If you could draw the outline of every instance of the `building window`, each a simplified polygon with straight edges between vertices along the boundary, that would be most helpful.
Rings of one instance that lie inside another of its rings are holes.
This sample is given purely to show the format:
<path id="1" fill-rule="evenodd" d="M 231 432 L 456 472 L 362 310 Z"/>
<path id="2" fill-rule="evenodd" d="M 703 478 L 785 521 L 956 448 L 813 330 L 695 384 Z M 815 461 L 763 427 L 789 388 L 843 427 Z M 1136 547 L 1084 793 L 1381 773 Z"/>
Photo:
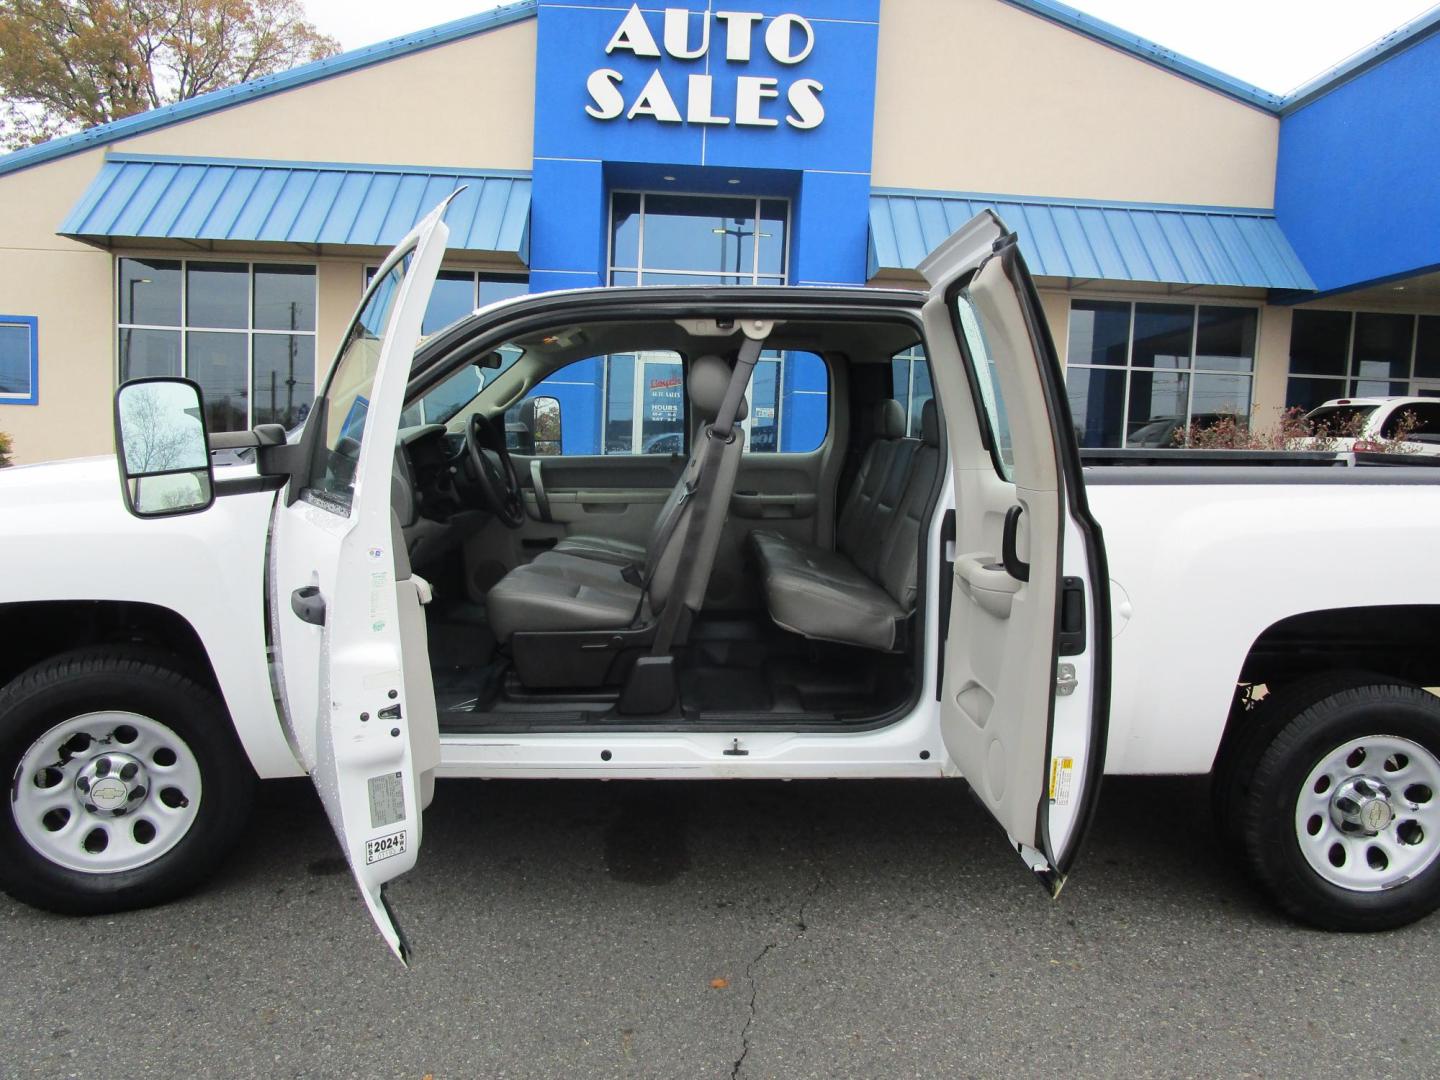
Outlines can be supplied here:
<path id="1" fill-rule="evenodd" d="M 1067 384 L 1077 439 L 1082 447 L 1169 446 L 1190 424 L 1207 424 L 1231 415 L 1249 420 L 1259 311 L 1250 307 L 1078 300 L 1071 304 L 1067 358 Z"/>
<path id="2" fill-rule="evenodd" d="M 437 276 L 422 324 L 422 335 L 431 335 L 475 311 L 498 301 L 524 295 L 529 291 L 528 275 L 520 274 L 495 274 L 470 270 L 442 269 Z M 379 267 L 371 266 L 366 268 L 365 283 L 367 287 Z"/>
<path id="3" fill-rule="evenodd" d="M 34 405 L 38 403 L 38 321 L 35 317 L 0 315 L 0 405 Z"/>
<path id="4" fill-rule="evenodd" d="M 1317 310 L 1296 311 L 1293 317 L 1286 405 L 1309 410 L 1333 398 L 1369 396 L 1440 396 L 1440 316 Z"/>
<path id="5" fill-rule="evenodd" d="M 909 437 L 919 438 L 921 434 L 923 404 L 934 397 L 928 363 L 923 347 L 917 346 L 898 354 L 892 358 L 892 395 L 904 408 L 907 421 L 906 429 Z"/>
<path id="6" fill-rule="evenodd" d="M 612 197 L 608 280 L 613 285 L 781 285 L 788 278 L 788 202 L 784 199 L 617 191 Z M 747 452 L 810 453 L 822 446 L 829 430 L 829 374 L 821 357 L 805 352 L 766 352 L 757 365 L 749 388 L 749 415 L 743 423 Z"/>
<path id="7" fill-rule="evenodd" d="M 120 382 L 144 376 L 185 376 L 199 383 L 204 394 L 207 425 L 213 431 L 236 431 L 271 422 L 293 428 L 307 416 L 314 399 L 316 300 L 315 267 L 308 265 L 121 258 L 118 262 L 118 369 Z"/>
<path id="8" fill-rule="evenodd" d="M 775 199 L 631 192 L 617 192 L 612 197 L 609 275 L 611 285 L 735 285 L 784 284 L 788 270 L 788 201 Z"/>

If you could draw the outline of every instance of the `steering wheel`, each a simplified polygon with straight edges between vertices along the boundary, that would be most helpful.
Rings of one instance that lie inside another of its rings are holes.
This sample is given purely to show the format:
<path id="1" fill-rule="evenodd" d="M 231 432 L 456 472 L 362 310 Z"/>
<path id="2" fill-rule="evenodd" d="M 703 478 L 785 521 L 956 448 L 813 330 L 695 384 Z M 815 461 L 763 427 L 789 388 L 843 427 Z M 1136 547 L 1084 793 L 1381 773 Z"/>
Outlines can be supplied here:
<path id="1" fill-rule="evenodd" d="M 477 486 L 485 505 L 506 527 L 519 528 L 525 522 L 525 511 L 519 478 L 505 444 L 503 434 L 491 420 L 477 412 L 471 415 L 465 431 L 466 450 L 464 468 L 468 478 Z"/>

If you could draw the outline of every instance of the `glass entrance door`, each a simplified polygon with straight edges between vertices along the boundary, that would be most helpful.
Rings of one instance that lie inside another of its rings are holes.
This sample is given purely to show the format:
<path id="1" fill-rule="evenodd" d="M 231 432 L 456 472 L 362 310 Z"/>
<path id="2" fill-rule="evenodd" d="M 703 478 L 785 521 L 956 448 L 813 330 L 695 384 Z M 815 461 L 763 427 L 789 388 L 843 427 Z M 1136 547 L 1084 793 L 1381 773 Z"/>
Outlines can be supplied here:
<path id="1" fill-rule="evenodd" d="M 640 353 L 635 364 L 634 401 L 640 404 L 633 418 L 633 445 L 637 454 L 681 454 L 685 452 L 684 424 L 685 420 L 683 374 L 683 366 L 674 353 Z"/>

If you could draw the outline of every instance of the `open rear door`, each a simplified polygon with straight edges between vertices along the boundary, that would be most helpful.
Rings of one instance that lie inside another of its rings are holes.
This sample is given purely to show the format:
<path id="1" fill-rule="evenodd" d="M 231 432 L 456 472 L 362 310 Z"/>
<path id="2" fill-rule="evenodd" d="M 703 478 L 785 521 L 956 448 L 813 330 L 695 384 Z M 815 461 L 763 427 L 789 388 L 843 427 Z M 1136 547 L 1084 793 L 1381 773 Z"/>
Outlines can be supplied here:
<path id="1" fill-rule="evenodd" d="M 438 726 L 422 606 L 429 598 L 428 586 L 412 573 L 391 505 L 391 479 L 403 400 L 426 306 L 449 237 L 443 218 L 448 198 L 399 244 L 384 261 L 363 298 L 298 446 L 288 448 L 291 478 L 276 507 L 270 539 L 268 585 L 275 668 L 284 719 L 293 747 L 314 781 L 371 914 L 392 950 L 405 962 L 408 951 L 383 895 L 384 885 L 414 867 L 421 840 L 421 810 L 428 801 L 439 756 Z"/>
<path id="2" fill-rule="evenodd" d="M 956 537 L 952 589 L 940 692 L 943 734 L 948 751 L 975 793 L 1052 894 L 1058 894 L 1094 810 L 1103 769 L 1109 698 L 1109 589 L 1101 533 L 1088 511 L 1063 376 L 1036 294 L 1013 236 L 993 213 L 985 212 L 951 237 L 920 268 L 932 286 L 925 310 L 927 341 L 948 429 L 956 497 Z"/>

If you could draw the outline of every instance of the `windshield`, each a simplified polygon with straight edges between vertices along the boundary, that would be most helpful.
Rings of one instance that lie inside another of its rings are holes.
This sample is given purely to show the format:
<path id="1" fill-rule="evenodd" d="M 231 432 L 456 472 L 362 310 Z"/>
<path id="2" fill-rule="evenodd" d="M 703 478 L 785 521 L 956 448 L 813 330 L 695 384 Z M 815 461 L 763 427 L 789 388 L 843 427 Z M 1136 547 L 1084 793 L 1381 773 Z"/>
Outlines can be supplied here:
<path id="1" fill-rule="evenodd" d="M 523 353 L 517 346 L 507 345 L 498 350 L 500 366 L 482 368 L 467 364 L 407 408 L 402 415 L 401 427 L 415 427 L 430 424 L 445 424 L 472 403 L 483 390 L 512 367 Z"/>
<path id="2" fill-rule="evenodd" d="M 1358 436 L 1367 421 L 1374 413 L 1379 406 L 1372 405 L 1339 405 L 1318 407 L 1306 415 L 1306 420 L 1319 429 L 1333 436 Z"/>

